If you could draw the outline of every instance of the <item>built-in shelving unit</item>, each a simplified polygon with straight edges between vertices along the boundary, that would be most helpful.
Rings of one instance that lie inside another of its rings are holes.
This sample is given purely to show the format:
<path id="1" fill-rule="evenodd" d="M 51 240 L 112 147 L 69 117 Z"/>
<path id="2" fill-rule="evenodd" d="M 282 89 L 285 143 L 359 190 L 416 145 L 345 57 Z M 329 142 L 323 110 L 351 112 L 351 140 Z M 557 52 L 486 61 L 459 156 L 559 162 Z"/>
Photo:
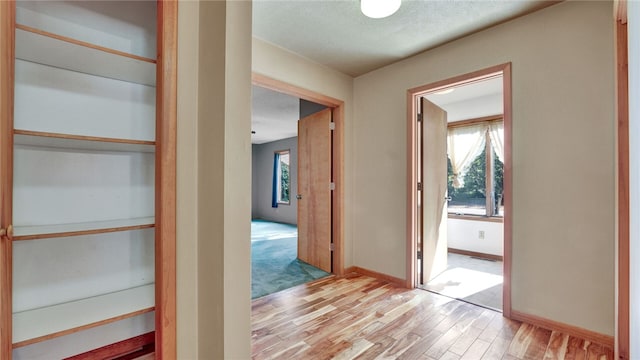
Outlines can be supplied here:
<path id="1" fill-rule="evenodd" d="M 13 338 L 14 348 L 20 347 L 97 326 L 149 312 L 154 310 L 155 298 L 154 284 L 150 284 L 103 295 L 31 310 L 14 314 Z"/>
<path id="2" fill-rule="evenodd" d="M 43 31 L 24 25 L 16 24 L 16 58 L 28 61 L 74 71 L 151 86 L 155 86 L 156 81 L 155 60 L 110 49 Z"/>
<path id="3" fill-rule="evenodd" d="M 50 356 L 68 357 L 156 330 L 154 352 L 168 358 L 175 357 L 175 223 L 175 201 L 163 202 L 165 198 L 175 199 L 175 75 L 177 2 L 173 0 L 153 2 L 53 1 L 44 2 L 12 1 L 0 2 L 0 141 L 0 330 L 0 358 L 46 359 Z"/>

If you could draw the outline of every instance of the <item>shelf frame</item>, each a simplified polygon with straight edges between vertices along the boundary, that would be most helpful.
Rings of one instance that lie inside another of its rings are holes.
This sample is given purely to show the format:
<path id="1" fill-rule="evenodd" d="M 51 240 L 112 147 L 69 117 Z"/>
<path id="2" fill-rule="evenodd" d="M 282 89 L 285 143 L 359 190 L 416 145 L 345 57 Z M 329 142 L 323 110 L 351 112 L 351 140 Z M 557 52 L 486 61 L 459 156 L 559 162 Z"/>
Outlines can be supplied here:
<path id="1" fill-rule="evenodd" d="M 100 46 L 19 24 L 14 26 L 16 42 L 21 44 L 15 49 L 15 55 L 18 59 L 44 65 L 97 76 L 149 86 L 155 86 L 156 82 L 155 74 L 156 60 Z M 78 56 L 86 58 L 84 62 L 73 63 Z M 62 48 L 56 51 L 45 51 L 48 49 L 57 47 Z"/>
<path id="2" fill-rule="evenodd" d="M 132 54 L 117 50 L 97 45 L 68 37 L 49 32 L 32 27 L 21 24 L 17 24 L 14 26 L 18 29 L 40 35 L 46 37 L 51 38 L 84 47 L 93 49 L 112 54 L 154 64 L 156 64 L 156 60 L 149 58 Z"/>
<path id="3" fill-rule="evenodd" d="M 76 224 L 68 224 L 72 230 L 73 225 L 77 225 L 78 230 L 42 232 L 36 232 L 20 235 L 20 227 L 14 227 L 14 234 L 12 237 L 12 241 L 20 241 L 44 239 L 88 235 L 103 234 L 107 233 L 128 231 L 146 229 L 155 227 L 155 222 L 152 216 L 149 218 L 140 218 L 140 220 L 147 220 L 134 225 L 117 225 L 118 220 L 112 221 L 105 221 L 90 223 Z M 96 225 L 94 226 L 89 226 L 89 229 L 84 229 L 88 224 Z M 30 228 L 37 228 L 36 225 Z M 45 228 L 47 226 L 41 226 Z M 126 220 L 121 221 L 126 222 Z"/>
<path id="4" fill-rule="evenodd" d="M 15 1 L 0 1 L 0 55 L 0 105 L 0 155 L 0 179 L 4 179 L 0 184 L 0 207 L 2 211 L 0 215 L 0 228 L 7 229 L 12 220 L 13 166 L 13 138 L 12 134 L 13 126 L 15 49 Z M 13 267 L 12 256 L 12 243 L 8 233 L 0 237 L 0 358 L 11 359 L 12 339 L 12 271 Z"/>
<path id="5" fill-rule="evenodd" d="M 39 146 L 90 150 L 115 151 L 124 151 L 155 152 L 156 141 L 114 138 L 69 134 L 46 132 L 28 130 L 14 129 L 14 143 L 29 146 Z M 20 141 L 21 138 L 28 138 L 41 139 L 46 142 L 42 144 L 32 144 Z"/>
<path id="6" fill-rule="evenodd" d="M 146 312 L 155 310 L 155 359 L 172 359 L 177 356 L 176 339 L 176 170 L 177 112 L 177 0 L 157 0 L 157 27 L 158 57 L 155 61 L 155 83 L 151 84 L 128 79 L 119 79 L 156 87 L 156 163 L 155 266 L 155 307 L 139 310 Z M 16 6 L 15 0 L 0 1 L 0 144 L 0 178 L 4 180 L 0 184 L 0 228 L 6 228 L 12 224 L 12 214 L 14 126 L 13 117 L 15 72 Z M 14 345 L 12 339 L 13 316 L 12 311 L 12 237 L 10 232 L 0 238 L 0 358 L 10 360 Z M 141 61 L 150 64 L 154 62 L 132 56 L 78 41 L 37 31 L 38 36 L 45 36 L 67 43 L 125 58 L 132 62 Z M 85 326 L 98 326 L 118 319 L 111 318 Z M 81 139 L 67 138 L 73 140 L 112 142 L 104 139 Z M 20 31 L 36 32 L 24 26 L 20 25 Z M 91 74 L 118 79 L 112 75 Z M 76 327 L 75 331 L 82 331 L 86 327 Z M 47 340 L 40 338 L 29 343 Z M 46 336 L 60 336 L 59 332 Z M 27 345 L 21 341 L 15 345 Z"/>
<path id="7" fill-rule="evenodd" d="M 153 284 L 151 284 L 88 298 L 26 311 L 16 313 L 11 315 L 18 318 L 13 326 L 21 326 L 20 321 L 29 322 L 35 322 L 35 320 L 44 322 L 53 320 L 46 317 L 60 317 L 60 316 L 74 311 L 78 308 L 94 308 L 101 304 L 102 306 L 118 302 L 118 297 L 122 298 L 133 297 L 139 298 L 139 295 L 152 291 Z M 11 345 L 13 349 L 37 343 L 99 326 L 104 325 L 150 312 L 155 310 L 155 306 L 148 304 L 137 308 L 127 301 L 125 305 L 119 304 L 127 309 L 123 311 L 114 312 L 105 318 L 97 320 L 97 318 L 90 321 L 78 321 L 66 320 L 72 323 L 75 322 L 80 324 L 72 326 L 65 326 L 59 330 L 18 340 Z"/>
<path id="8" fill-rule="evenodd" d="M 177 358 L 176 301 L 176 206 L 177 110 L 177 34 L 178 0 L 157 0 L 157 47 L 158 51 L 156 85 L 156 182 L 155 217 L 156 221 L 155 242 L 156 255 L 155 259 L 156 307 L 155 356 L 157 360 Z"/>

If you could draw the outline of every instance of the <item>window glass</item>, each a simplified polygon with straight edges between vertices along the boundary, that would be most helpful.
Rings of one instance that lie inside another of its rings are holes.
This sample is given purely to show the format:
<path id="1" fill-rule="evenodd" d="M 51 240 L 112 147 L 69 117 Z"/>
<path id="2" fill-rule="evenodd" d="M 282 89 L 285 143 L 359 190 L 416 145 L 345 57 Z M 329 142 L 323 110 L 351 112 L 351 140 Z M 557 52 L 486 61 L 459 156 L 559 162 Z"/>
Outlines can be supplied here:
<path id="1" fill-rule="evenodd" d="M 476 157 L 463 176 L 463 185 L 460 189 L 453 186 L 453 179 L 454 177 L 451 165 L 451 161 L 448 158 L 448 195 L 450 199 L 448 202 L 448 212 L 453 214 L 466 215 L 486 215 L 486 150 L 483 150 L 481 154 Z"/>
<path id="2" fill-rule="evenodd" d="M 280 152 L 279 161 L 278 194 L 278 202 L 283 203 L 290 204 L 290 155 L 289 151 Z"/>
<path id="3" fill-rule="evenodd" d="M 494 187 L 493 212 L 492 216 L 504 216 L 503 184 L 504 164 L 498 157 L 494 151 L 493 155 L 494 163 L 493 170 L 494 182 L 493 180 Z"/>

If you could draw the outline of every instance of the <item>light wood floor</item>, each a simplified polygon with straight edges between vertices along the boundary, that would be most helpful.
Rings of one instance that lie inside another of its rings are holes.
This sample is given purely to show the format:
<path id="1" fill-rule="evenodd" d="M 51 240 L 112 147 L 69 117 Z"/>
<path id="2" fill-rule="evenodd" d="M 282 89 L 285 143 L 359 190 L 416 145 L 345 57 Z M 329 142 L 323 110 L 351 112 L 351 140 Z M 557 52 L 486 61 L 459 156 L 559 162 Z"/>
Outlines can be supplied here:
<path id="1" fill-rule="evenodd" d="M 503 318 L 501 313 L 496 312 L 420 290 L 406 290 L 372 278 L 353 274 L 345 278 L 327 278 L 252 301 L 252 341 L 253 359 L 446 359 L 613 359 L 612 349 L 581 339 Z"/>

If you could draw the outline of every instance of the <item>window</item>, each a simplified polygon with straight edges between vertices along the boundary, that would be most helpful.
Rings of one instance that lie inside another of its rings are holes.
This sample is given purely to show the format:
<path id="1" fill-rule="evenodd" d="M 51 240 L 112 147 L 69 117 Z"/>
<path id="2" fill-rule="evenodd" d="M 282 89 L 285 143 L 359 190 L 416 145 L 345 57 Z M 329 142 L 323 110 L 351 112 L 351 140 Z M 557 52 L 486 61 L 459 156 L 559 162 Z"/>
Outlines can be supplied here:
<path id="1" fill-rule="evenodd" d="M 283 150 L 275 153 L 275 164 L 276 162 L 275 170 L 277 174 L 275 184 L 275 192 L 277 196 L 277 203 L 282 204 L 290 204 L 290 192 L 291 188 L 290 175 L 290 150 Z"/>
<path id="2" fill-rule="evenodd" d="M 504 215 L 503 198 L 503 160 L 502 162 L 503 126 L 502 121 L 475 123 L 468 126 L 450 126 L 448 137 L 448 176 L 447 180 L 448 190 L 448 214 L 494 217 L 500 217 Z"/>

